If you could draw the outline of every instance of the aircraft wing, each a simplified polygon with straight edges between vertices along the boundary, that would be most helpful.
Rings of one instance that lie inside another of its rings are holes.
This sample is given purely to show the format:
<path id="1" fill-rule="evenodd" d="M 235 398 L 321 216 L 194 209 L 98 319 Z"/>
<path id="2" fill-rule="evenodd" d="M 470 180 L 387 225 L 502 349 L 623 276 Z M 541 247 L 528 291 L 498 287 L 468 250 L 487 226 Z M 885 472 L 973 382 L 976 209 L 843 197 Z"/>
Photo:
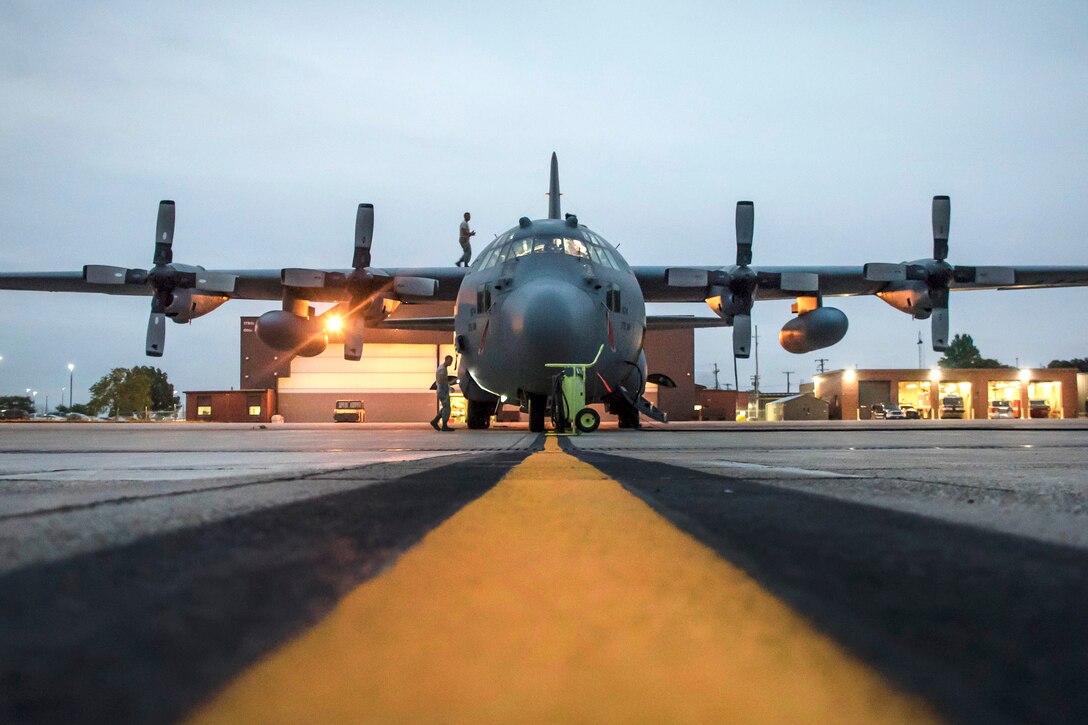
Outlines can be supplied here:
<path id="1" fill-rule="evenodd" d="M 798 289 L 788 290 L 788 281 L 792 279 L 818 278 L 818 290 L 824 296 L 846 296 L 873 295 L 892 287 L 894 282 L 866 279 L 866 266 L 814 266 L 752 267 L 758 286 L 755 296 L 756 300 L 789 299 L 798 296 Z M 957 279 L 951 281 L 948 287 L 952 291 L 1025 289 L 1080 286 L 1088 286 L 1088 266 L 1025 266 L 977 267 L 957 265 L 955 269 Z M 646 302 L 702 302 L 707 296 L 707 284 L 680 286 L 676 281 L 695 282 L 696 272 L 712 275 L 729 271 L 726 267 L 679 267 L 633 266 L 632 270 L 638 280 Z M 1011 283 L 1007 278 L 997 282 L 969 281 L 965 278 L 976 276 L 972 270 L 999 269 L 1013 274 Z M 679 270 L 683 275 L 670 274 L 670 270 Z"/>
<path id="2" fill-rule="evenodd" d="M 437 331 L 442 332 L 451 332 L 455 331 L 454 317 L 421 317 L 399 318 L 394 317 L 388 318 L 379 323 L 377 327 L 384 329 Z"/>
<path id="3" fill-rule="evenodd" d="M 646 328 L 652 330 L 679 329 L 689 329 L 727 326 L 726 322 L 720 318 L 716 317 L 685 315 L 648 315 L 646 319 Z"/>
<path id="4" fill-rule="evenodd" d="M 648 329 L 685 329 L 728 326 L 725 321 L 717 317 L 685 315 L 651 315 L 646 318 Z M 390 317 L 379 323 L 378 327 L 386 329 L 411 330 L 421 330 L 451 332 L 455 330 L 454 317 L 412 317 L 404 318 Z"/>
<path id="5" fill-rule="evenodd" d="M 303 298 L 318 302 L 338 302 L 345 297 L 345 279 L 352 274 L 352 270 L 337 269 L 317 270 L 326 280 L 322 286 L 297 288 L 284 283 L 286 270 L 200 270 L 196 275 L 207 274 L 220 278 L 233 278 L 233 290 L 209 289 L 209 293 L 234 299 L 281 300 L 288 289 L 301 289 Z M 16 272 L 0 273 L 0 289 L 58 292 L 93 293 L 138 296 L 150 296 L 152 291 L 145 274 L 129 274 L 115 283 L 106 284 L 86 281 L 83 271 L 67 272 Z M 431 279 L 437 282 L 435 293 L 426 299 L 437 301 L 453 301 L 467 269 L 453 267 L 431 267 L 427 268 L 367 268 L 371 275 L 389 278 L 392 285 L 397 279 L 414 278 Z M 403 299 L 393 288 L 385 295 L 393 299 Z M 406 294 L 403 301 L 421 301 L 417 296 L 409 299 Z M 197 284 L 194 288 L 199 291 L 201 287 Z M 144 270 L 130 270 L 139 273 Z"/>

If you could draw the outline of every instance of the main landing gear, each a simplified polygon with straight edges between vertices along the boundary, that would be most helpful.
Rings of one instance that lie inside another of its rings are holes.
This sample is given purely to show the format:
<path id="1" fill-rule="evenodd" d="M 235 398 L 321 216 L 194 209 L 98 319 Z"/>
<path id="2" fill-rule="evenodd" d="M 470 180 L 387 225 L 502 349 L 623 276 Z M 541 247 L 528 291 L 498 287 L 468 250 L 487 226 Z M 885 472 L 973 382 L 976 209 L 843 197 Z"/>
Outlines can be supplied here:
<path id="1" fill-rule="evenodd" d="M 467 399 L 466 423 L 468 428 L 476 430 L 487 429 L 490 427 L 491 417 L 495 407 L 494 403 L 487 401 L 478 401 Z"/>

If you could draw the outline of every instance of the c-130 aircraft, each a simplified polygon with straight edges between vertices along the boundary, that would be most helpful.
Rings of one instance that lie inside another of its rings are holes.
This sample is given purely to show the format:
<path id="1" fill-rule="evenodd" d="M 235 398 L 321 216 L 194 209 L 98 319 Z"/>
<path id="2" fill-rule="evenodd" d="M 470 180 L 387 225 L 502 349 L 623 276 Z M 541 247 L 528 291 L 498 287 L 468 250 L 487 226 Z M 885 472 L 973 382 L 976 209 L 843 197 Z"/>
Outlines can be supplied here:
<path id="1" fill-rule="evenodd" d="M 754 207 L 750 200 L 736 203 L 736 264 L 722 267 L 631 267 L 613 245 L 570 214 L 561 215 L 557 156 L 552 154 L 547 219 L 524 218 L 484 248 L 469 267 L 381 268 L 371 266 L 374 212 L 371 204 L 358 205 L 352 269 L 212 270 L 173 262 L 174 201 L 160 202 L 152 268 L 146 269 L 87 264 L 81 272 L 0 273 L 0 289 L 103 293 L 152 297 L 145 353 L 163 355 L 166 318 L 181 324 L 208 313 L 232 298 L 282 300 L 282 308 L 259 316 L 256 331 L 262 342 L 275 349 L 305 356 L 319 355 L 329 344 L 325 321 L 337 315 L 343 322 L 344 358 L 361 360 L 367 328 L 451 330 L 459 357 L 458 378 L 468 404 L 467 425 L 486 429 L 499 403 L 516 400 L 529 414 L 531 431 L 543 431 L 549 407 L 558 426 L 593 431 L 600 418 L 590 407 L 555 415 L 567 400 L 559 381 L 579 369 L 585 405 L 602 401 L 623 427 L 639 427 L 641 414 L 663 421 L 664 415 L 643 398 L 647 382 L 671 383 L 666 376 L 649 375 L 643 344 L 647 329 L 731 326 L 735 357 L 750 357 L 752 308 L 757 300 L 796 298 L 793 317 L 781 328 L 780 345 L 798 355 L 834 345 L 847 334 L 846 314 L 823 303 L 828 296 L 874 295 L 916 319 L 931 318 L 933 350 L 948 349 L 950 290 L 1018 289 L 1088 285 L 1088 267 L 949 265 L 949 197 L 933 197 L 933 257 L 900 263 L 869 263 L 859 267 L 752 267 Z M 706 302 L 716 318 L 646 315 L 645 302 Z M 454 317 L 408 318 L 389 317 L 400 303 L 454 301 Z M 310 302 L 337 303 L 326 313 L 315 315 Z"/>

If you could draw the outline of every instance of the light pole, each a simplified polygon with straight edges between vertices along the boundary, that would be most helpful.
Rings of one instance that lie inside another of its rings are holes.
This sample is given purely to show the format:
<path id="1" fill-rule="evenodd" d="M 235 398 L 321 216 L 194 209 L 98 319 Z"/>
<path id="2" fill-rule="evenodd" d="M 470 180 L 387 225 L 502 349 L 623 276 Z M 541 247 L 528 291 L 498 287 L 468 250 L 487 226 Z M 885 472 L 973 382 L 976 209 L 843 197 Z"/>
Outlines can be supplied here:
<path id="1" fill-rule="evenodd" d="M 69 371 L 70 375 L 69 392 L 69 409 L 72 407 L 73 403 L 72 397 L 74 392 L 73 381 L 74 371 L 74 367 L 75 367 L 73 363 L 68 363 L 67 367 Z"/>

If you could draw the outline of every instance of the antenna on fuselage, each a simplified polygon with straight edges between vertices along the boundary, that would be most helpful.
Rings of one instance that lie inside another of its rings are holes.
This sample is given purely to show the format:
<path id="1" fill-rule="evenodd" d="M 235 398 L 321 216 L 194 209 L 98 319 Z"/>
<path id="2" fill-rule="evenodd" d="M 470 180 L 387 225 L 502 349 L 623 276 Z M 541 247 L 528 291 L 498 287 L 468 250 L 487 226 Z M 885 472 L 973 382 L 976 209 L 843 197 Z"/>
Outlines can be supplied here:
<path id="1" fill-rule="evenodd" d="M 549 198 L 549 208 L 548 219 L 561 219 L 560 193 L 557 155 L 553 152 L 551 159 Z"/>

